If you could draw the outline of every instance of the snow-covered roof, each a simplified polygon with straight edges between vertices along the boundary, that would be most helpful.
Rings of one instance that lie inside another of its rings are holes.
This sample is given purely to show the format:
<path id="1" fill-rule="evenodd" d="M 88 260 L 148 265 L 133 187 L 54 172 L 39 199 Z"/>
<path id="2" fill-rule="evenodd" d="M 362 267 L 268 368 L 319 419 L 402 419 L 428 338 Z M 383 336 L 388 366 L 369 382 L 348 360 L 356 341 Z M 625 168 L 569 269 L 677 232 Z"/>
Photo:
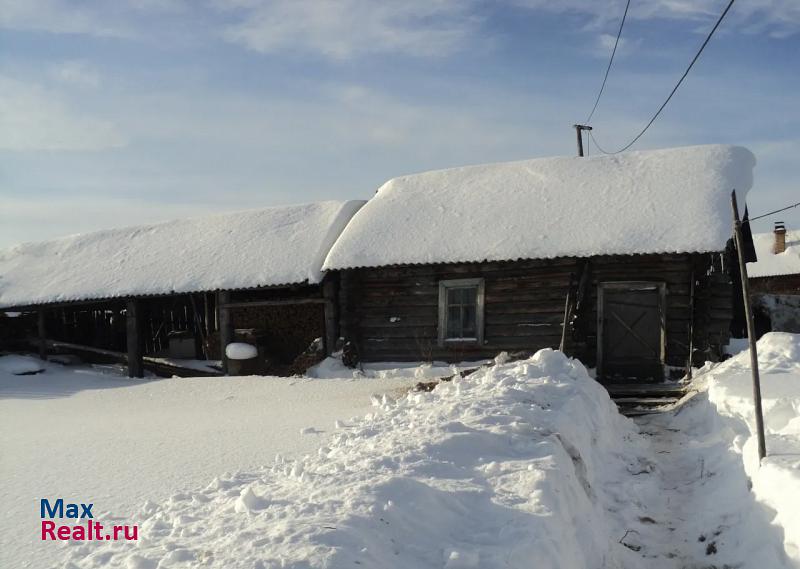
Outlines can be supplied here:
<path id="1" fill-rule="evenodd" d="M 786 232 L 786 250 L 778 254 L 773 253 L 773 247 L 775 239 L 773 232 L 753 234 L 753 240 L 757 256 L 757 262 L 747 264 L 748 276 L 752 278 L 796 274 L 800 274 L 800 229 Z"/>
<path id="2" fill-rule="evenodd" d="M 631 152 L 612 156 L 547 158 L 456 168 L 400 177 L 387 182 L 355 216 L 330 251 L 323 268 L 336 269 L 404 264 L 464 262 L 621 254 L 722 251 L 732 232 L 730 193 L 735 188 L 743 210 L 744 196 L 752 184 L 755 157 L 744 147 L 710 145 L 650 151 Z"/>
<path id="3" fill-rule="evenodd" d="M 305 282 L 316 283 L 322 279 L 321 266 L 332 244 L 363 201 L 334 202 L 323 202 L 230 213 L 157 224 L 80 234 L 44 242 L 26 243 L 0 250 L 0 308 L 79 300 L 244 288 Z"/>

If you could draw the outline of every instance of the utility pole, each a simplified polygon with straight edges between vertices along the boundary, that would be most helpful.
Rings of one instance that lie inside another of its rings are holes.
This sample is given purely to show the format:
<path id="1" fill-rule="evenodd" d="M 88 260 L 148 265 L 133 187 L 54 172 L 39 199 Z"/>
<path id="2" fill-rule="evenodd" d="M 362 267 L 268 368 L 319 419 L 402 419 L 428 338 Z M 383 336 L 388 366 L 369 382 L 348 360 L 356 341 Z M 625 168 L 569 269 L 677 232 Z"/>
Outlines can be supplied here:
<path id="1" fill-rule="evenodd" d="M 572 126 L 576 129 L 577 140 L 578 154 L 579 158 L 584 156 L 584 152 L 582 135 L 582 131 L 592 131 L 592 126 L 576 124 Z"/>
<path id="2" fill-rule="evenodd" d="M 766 449 L 763 419 L 761 391 L 754 323 L 749 291 L 749 284 L 746 265 L 744 258 L 741 224 L 738 209 L 736 194 L 734 189 L 731 196 L 734 221 L 734 232 L 735 242 L 739 264 L 743 301 L 746 319 L 753 385 L 754 407 L 758 446 L 759 464 L 766 455 Z"/>

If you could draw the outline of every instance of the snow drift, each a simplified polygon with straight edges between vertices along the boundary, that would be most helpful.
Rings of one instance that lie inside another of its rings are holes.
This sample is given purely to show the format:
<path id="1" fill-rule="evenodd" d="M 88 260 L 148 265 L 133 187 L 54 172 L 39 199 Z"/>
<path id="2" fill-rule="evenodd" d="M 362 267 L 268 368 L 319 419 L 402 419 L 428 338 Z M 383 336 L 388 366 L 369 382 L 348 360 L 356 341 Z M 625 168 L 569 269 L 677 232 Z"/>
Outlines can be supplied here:
<path id="1" fill-rule="evenodd" d="M 617 500 L 626 476 L 638 461 L 634 424 L 620 416 L 604 389 L 589 377 L 583 365 L 551 350 L 542 350 L 528 360 L 485 368 L 468 377 L 441 384 L 431 393 L 414 392 L 394 402 L 386 397 L 375 401 L 376 412 L 345 427 L 314 455 L 293 462 L 277 457 L 273 466 L 263 471 L 217 478 L 205 489 L 179 494 L 159 505 L 146 504 L 138 518 L 142 536 L 138 544 L 111 542 L 67 547 L 68 567 L 165 567 L 182 560 L 203 567 L 263 569 L 269 567 L 490 568 L 584 569 L 619 566 L 615 558 L 632 553 L 618 542 L 625 530 L 607 518 L 607 513 L 620 509 Z"/>
<path id="2" fill-rule="evenodd" d="M 732 146 L 710 145 L 589 157 L 555 157 L 450 169 L 400 177 L 387 182 L 354 217 L 331 250 L 325 263 L 326 270 L 411 263 L 440 263 L 624 254 L 722 251 L 731 235 L 730 191 L 736 189 L 741 208 L 746 194 L 752 185 L 755 157 L 745 148 Z"/>
<path id="3" fill-rule="evenodd" d="M 767 456 L 758 468 L 758 464 L 749 352 L 745 350 L 722 364 L 706 368 L 695 386 L 707 392 L 713 410 L 719 419 L 720 432 L 729 437 L 733 450 L 741 455 L 745 469 L 752 482 L 756 498 L 775 512 L 773 523 L 783 529 L 786 553 L 800 568 L 800 519 L 797 514 L 800 509 L 800 335 L 773 332 L 765 335 L 758 341 L 757 348 L 762 387 L 763 409 L 766 433 Z"/>

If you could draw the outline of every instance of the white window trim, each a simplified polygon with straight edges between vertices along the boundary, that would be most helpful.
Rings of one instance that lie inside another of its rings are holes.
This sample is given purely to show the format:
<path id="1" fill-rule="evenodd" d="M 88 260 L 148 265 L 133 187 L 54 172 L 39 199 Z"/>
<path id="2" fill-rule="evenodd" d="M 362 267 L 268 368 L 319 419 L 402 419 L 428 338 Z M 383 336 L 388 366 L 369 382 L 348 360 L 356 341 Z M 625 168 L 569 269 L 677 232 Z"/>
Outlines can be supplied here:
<path id="1" fill-rule="evenodd" d="M 443 280 L 439 281 L 438 327 L 438 342 L 440 347 L 444 347 L 450 345 L 462 345 L 468 343 L 473 343 L 479 345 L 483 345 L 484 341 L 484 308 L 485 284 L 483 278 L 472 278 L 468 279 L 461 279 Z M 473 287 L 477 287 L 476 302 L 476 326 L 477 338 L 447 338 L 447 291 L 451 288 Z"/>

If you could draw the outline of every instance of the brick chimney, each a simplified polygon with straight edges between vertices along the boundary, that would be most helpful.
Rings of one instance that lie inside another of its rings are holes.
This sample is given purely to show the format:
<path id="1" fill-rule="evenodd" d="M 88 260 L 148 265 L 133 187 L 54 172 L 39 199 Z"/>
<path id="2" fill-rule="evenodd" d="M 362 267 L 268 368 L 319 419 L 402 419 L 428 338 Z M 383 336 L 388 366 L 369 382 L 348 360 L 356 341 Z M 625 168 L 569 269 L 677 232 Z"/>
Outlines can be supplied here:
<path id="1" fill-rule="evenodd" d="M 777 254 L 785 252 L 786 248 L 786 230 L 784 222 L 780 221 L 775 223 L 774 232 L 774 238 L 773 253 Z"/>

